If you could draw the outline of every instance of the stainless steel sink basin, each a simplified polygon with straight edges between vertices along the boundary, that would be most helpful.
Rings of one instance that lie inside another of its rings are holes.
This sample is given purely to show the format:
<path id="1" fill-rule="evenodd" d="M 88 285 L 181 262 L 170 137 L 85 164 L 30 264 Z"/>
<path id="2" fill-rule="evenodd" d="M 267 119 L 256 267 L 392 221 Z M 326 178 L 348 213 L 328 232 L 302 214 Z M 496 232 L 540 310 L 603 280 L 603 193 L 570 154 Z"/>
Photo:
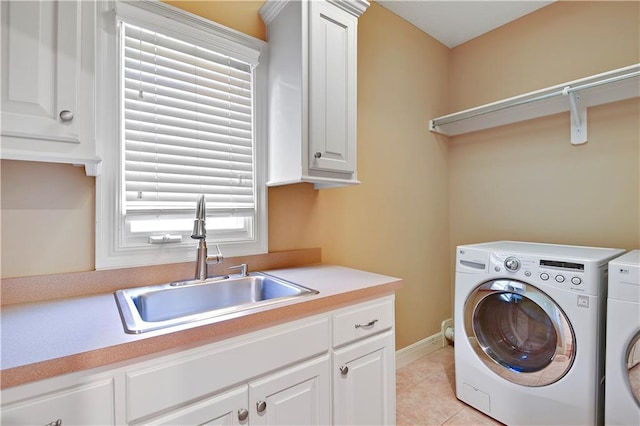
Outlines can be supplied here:
<path id="1" fill-rule="evenodd" d="M 262 273 L 254 272 L 246 276 L 217 279 L 177 286 L 169 284 L 164 284 L 116 291 L 115 296 L 125 328 L 125 332 L 135 334 L 213 318 L 223 315 L 280 302 L 294 298 L 318 293 L 317 291 Z"/>

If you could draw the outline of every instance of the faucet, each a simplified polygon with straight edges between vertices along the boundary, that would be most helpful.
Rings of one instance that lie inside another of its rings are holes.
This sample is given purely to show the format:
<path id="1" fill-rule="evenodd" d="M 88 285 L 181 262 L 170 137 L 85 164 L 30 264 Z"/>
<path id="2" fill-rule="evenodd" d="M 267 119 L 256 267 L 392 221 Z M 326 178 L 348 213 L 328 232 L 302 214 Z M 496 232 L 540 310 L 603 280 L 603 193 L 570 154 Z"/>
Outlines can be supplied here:
<path id="1" fill-rule="evenodd" d="M 191 238 L 199 240 L 197 252 L 195 276 L 195 281 L 205 281 L 208 277 L 208 263 L 218 264 L 222 262 L 223 258 L 218 245 L 216 245 L 217 250 L 217 254 L 209 256 L 207 252 L 206 237 L 206 228 L 205 224 L 206 216 L 206 204 L 204 195 L 200 194 L 198 198 L 196 212 L 196 217 Z"/>

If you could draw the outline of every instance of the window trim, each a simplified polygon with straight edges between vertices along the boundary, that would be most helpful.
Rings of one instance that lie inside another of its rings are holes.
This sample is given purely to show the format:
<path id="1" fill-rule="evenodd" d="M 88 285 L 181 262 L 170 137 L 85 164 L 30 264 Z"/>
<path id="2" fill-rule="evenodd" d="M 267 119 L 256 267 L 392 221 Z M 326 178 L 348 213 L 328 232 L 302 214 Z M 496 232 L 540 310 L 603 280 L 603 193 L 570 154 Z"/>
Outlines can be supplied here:
<path id="1" fill-rule="evenodd" d="M 256 193 L 256 207 L 254 240 L 245 242 L 219 243 L 224 256 L 230 257 L 264 253 L 268 252 L 267 194 L 266 181 L 267 153 L 267 71 L 268 50 L 265 42 L 177 8 L 154 0 L 130 2 L 110 0 L 98 3 L 98 29 L 96 59 L 96 88 L 97 100 L 96 141 L 98 154 L 103 160 L 103 169 L 96 182 L 95 269 L 104 269 L 194 261 L 196 253 L 197 242 L 178 246 L 170 244 L 150 244 L 144 247 L 125 247 L 121 237 L 125 220 L 120 220 L 123 209 L 120 176 L 122 169 L 119 120 L 120 110 L 118 86 L 120 69 L 118 47 L 117 15 L 123 17 L 134 24 L 167 30 L 167 35 L 183 37 L 188 41 L 206 45 L 235 56 L 249 63 L 257 65 L 254 69 L 254 138 Z"/>

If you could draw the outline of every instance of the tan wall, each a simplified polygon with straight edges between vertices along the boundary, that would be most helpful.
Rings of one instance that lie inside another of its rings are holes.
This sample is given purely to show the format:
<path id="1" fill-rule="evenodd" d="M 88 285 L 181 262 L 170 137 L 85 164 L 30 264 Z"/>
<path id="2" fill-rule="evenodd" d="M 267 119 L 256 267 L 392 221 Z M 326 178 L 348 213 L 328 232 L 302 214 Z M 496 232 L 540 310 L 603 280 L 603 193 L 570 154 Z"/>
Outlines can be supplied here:
<path id="1" fill-rule="evenodd" d="M 637 248 L 640 243 L 640 116 L 639 101 L 635 99 L 588 109 L 588 144 L 571 146 L 569 117 L 567 113 L 452 138 L 449 143 L 449 181 L 451 245 L 503 239 L 614 247 Z M 451 110 L 467 108 L 640 62 L 640 2 L 558 2 L 454 49 L 451 53 L 452 74 L 450 82 Z"/>
<path id="2" fill-rule="evenodd" d="M 163 2 L 190 12 L 262 40 L 266 40 L 266 35 L 265 26 L 260 17 L 258 11 L 265 1 L 260 0 L 256 1 L 252 0 L 162 0 Z"/>
<path id="3" fill-rule="evenodd" d="M 450 108 L 451 112 L 476 106 L 610 70 L 637 63 L 640 52 L 640 20 L 639 1 L 558 1 L 451 50 L 450 61 L 451 75 L 449 93 Z"/>
<path id="4" fill-rule="evenodd" d="M 95 178 L 86 176 L 84 167 L 75 167 L 71 165 L 1 160 L 0 165 L 1 195 L 1 266 L 2 278 L 93 270 L 94 266 Z"/>

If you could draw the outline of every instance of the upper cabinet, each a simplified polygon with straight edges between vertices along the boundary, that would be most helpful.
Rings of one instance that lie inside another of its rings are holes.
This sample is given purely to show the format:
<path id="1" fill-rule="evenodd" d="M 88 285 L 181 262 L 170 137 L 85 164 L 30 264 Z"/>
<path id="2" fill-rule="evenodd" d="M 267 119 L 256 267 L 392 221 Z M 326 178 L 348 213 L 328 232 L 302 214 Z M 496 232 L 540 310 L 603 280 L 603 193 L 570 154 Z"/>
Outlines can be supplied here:
<path id="1" fill-rule="evenodd" d="M 95 154 L 94 121 L 94 56 L 95 2 L 42 0 L 44 1 L 2 1 L 0 8 L 2 27 L 2 130 L 1 157 L 6 159 L 55 162 L 85 165 L 88 175 L 97 175 L 100 161 Z"/>
<path id="2" fill-rule="evenodd" d="M 357 184 L 356 153 L 356 137 L 357 25 L 359 16 L 370 6 L 366 0 L 344 1 L 293 1 L 268 0 L 259 12 L 266 25 L 269 48 L 269 168 L 267 185 L 272 186 L 311 181 L 318 188 Z"/>

